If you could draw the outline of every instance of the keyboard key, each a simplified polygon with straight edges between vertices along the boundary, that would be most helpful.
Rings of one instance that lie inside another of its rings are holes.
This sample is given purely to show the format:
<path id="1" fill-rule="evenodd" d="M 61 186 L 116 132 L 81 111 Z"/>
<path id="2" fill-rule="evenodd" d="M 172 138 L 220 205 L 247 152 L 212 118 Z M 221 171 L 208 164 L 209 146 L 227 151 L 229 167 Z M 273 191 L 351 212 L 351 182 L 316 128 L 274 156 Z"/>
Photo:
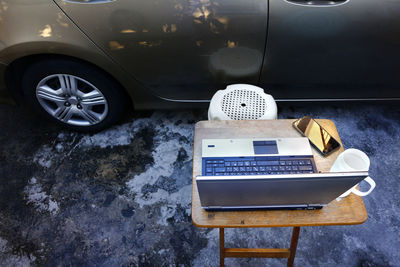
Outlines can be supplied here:
<path id="1" fill-rule="evenodd" d="M 235 172 L 239 172 L 239 167 L 233 167 L 233 171 Z"/>
<path id="2" fill-rule="evenodd" d="M 279 166 L 279 171 L 285 171 L 285 166 Z"/>
<path id="3" fill-rule="evenodd" d="M 279 171 L 278 166 L 273 166 L 272 169 L 274 171 L 278 171 L 278 169 Z"/>
<path id="4" fill-rule="evenodd" d="M 292 165 L 299 165 L 299 162 L 297 161 L 292 161 Z"/>
<path id="5" fill-rule="evenodd" d="M 239 161 L 238 163 L 237 161 L 237 165 L 240 166 L 244 166 L 244 162 L 243 161 Z"/>
<path id="6" fill-rule="evenodd" d="M 226 168 L 227 167 L 231 166 L 231 162 L 227 161 L 225 163 Z"/>
<path id="7" fill-rule="evenodd" d="M 311 166 L 306 165 L 304 166 L 299 166 L 299 170 L 304 171 L 312 171 L 313 169 L 313 167 Z"/>
<path id="8" fill-rule="evenodd" d="M 226 168 L 224 167 L 217 167 L 216 169 L 215 167 L 215 172 L 226 172 Z"/>
<path id="9" fill-rule="evenodd" d="M 246 167 L 246 171 L 252 171 L 252 167 Z"/>
<path id="10" fill-rule="evenodd" d="M 213 167 L 218 167 L 218 164 L 214 163 L 216 164 L 212 164 Z"/>
<path id="11" fill-rule="evenodd" d="M 239 167 L 240 172 L 245 172 L 246 171 L 246 167 Z"/>
<path id="12" fill-rule="evenodd" d="M 206 172 L 208 173 L 212 173 L 212 168 L 206 168 Z"/>
<path id="13" fill-rule="evenodd" d="M 285 169 L 287 171 L 291 171 L 292 170 L 291 166 L 286 166 Z"/>
<path id="14" fill-rule="evenodd" d="M 231 166 L 235 167 L 238 166 L 237 163 L 238 162 L 233 162 L 232 161 Z"/>
<path id="15" fill-rule="evenodd" d="M 228 172 L 232 172 L 232 167 L 227 167 L 226 170 Z"/>
<path id="16" fill-rule="evenodd" d="M 307 160 L 305 161 L 307 165 L 311 165 L 311 160 Z"/>
<path id="17" fill-rule="evenodd" d="M 282 166 L 286 165 L 286 162 L 285 161 L 281 161 L 279 162 L 280 166 Z"/>
<path id="18" fill-rule="evenodd" d="M 298 171 L 298 166 L 292 166 L 292 170 L 294 171 Z"/>
<path id="19" fill-rule="evenodd" d="M 223 176 L 225 174 L 221 173 L 215 173 L 215 176 Z"/>
<path id="20" fill-rule="evenodd" d="M 257 162 L 256 161 L 252 161 L 250 162 L 251 166 L 257 166 Z"/>
<path id="21" fill-rule="evenodd" d="M 257 165 L 262 166 L 268 166 L 279 165 L 279 161 L 257 161 Z"/>
<path id="22" fill-rule="evenodd" d="M 224 162 L 224 160 L 219 160 L 218 162 L 219 164 L 223 164 Z"/>
<path id="23" fill-rule="evenodd" d="M 257 167 L 253 167 L 253 171 L 256 172 L 260 171 L 259 170 L 259 168 Z"/>
<path id="24" fill-rule="evenodd" d="M 215 160 L 211 162 L 214 164 L 217 164 L 219 162 Z"/>
<path id="25" fill-rule="evenodd" d="M 299 160 L 299 165 L 305 165 L 306 164 L 304 160 Z"/>
<path id="26" fill-rule="evenodd" d="M 286 165 L 292 166 L 290 165 L 292 165 L 292 161 L 286 161 Z"/>
<path id="27" fill-rule="evenodd" d="M 272 171 L 272 167 L 271 166 L 267 166 L 265 167 L 266 171 Z"/>
<path id="28" fill-rule="evenodd" d="M 244 164 L 244 166 L 250 166 L 250 162 L 249 161 L 245 161 Z"/>
<path id="29" fill-rule="evenodd" d="M 261 172 L 265 172 L 266 170 L 266 168 L 262 166 L 260 166 L 259 169 Z"/>

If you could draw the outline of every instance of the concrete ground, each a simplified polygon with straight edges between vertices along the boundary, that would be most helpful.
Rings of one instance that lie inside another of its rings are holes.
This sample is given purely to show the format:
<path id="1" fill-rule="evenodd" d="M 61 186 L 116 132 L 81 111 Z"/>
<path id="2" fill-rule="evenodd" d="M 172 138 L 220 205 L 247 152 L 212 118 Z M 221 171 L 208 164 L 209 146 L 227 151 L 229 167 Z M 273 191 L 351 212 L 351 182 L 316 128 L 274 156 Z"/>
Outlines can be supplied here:
<path id="1" fill-rule="evenodd" d="M 206 119 L 206 110 L 162 111 L 137 113 L 119 125 L 95 135 L 71 133 L 44 122 L 36 115 L 21 108 L 0 104 L 0 265 L 5 266 L 218 266 L 218 230 L 202 229 L 193 226 L 190 216 L 193 129 L 195 122 Z M 400 105 L 374 104 L 318 104 L 311 106 L 282 106 L 279 110 L 279 118 L 295 118 L 307 115 L 317 118 L 331 118 L 336 124 L 346 149 L 352 147 L 365 151 L 371 159 L 370 173 L 377 183 L 375 191 L 364 199 L 369 218 L 364 224 L 355 226 L 305 227 L 301 230 L 295 266 L 400 266 Z M 289 245 L 291 229 L 287 228 L 257 229 L 226 230 L 226 246 L 257 247 L 284 247 Z M 286 261 L 277 259 L 226 259 L 226 266 L 285 266 Z"/>

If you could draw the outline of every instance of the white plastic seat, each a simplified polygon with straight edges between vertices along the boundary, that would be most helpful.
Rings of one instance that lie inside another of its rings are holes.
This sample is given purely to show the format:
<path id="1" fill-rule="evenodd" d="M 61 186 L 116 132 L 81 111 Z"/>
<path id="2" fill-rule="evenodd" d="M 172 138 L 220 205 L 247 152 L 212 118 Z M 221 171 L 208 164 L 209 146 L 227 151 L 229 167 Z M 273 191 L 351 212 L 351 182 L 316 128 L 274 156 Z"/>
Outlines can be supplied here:
<path id="1" fill-rule="evenodd" d="M 273 119 L 277 119 L 277 106 L 274 99 L 271 95 L 265 93 L 263 89 L 252 85 L 244 84 L 236 84 L 232 85 L 228 85 L 226 89 L 217 91 L 212 98 L 210 104 L 208 112 L 208 120 L 254 120 Z"/>

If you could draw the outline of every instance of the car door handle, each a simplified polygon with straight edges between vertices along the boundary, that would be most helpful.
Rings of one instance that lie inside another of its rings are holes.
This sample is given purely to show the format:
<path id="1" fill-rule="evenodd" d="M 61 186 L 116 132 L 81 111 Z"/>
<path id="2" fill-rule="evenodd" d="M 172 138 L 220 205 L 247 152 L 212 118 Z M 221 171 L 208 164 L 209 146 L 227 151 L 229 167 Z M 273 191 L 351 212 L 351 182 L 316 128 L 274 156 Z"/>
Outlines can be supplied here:
<path id="1" fill-rule="evenodd" d="M 346 3 L 351 0 L 285 0 L 286 2 L 298 5 L 309 6 L 316 6 L 325 7 L 341 5 Z"/>
<path id="2" fill-rule="evenodd" d="M 117 1 L 115 0 L 63 0 L 63 1 L 71 3 L 88 4 L 96 4 L 107 3 Z"/>

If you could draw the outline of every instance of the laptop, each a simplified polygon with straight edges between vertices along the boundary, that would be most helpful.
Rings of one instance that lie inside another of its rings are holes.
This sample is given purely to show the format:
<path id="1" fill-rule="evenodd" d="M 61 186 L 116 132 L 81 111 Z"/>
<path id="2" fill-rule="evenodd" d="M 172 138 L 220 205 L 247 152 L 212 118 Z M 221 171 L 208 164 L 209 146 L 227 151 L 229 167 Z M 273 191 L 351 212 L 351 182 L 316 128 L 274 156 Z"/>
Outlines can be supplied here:
<path id="1" fill-rule="evenodd" d="M 319 209 L 367 177 L 369 172 L 319 173 L 317 170 L 308 138 L 304 137 L 291 138 L 243 139 L 202 139 L 202 175 L 196 177 L 201 205 L 207 210 L 241 210 L 264 209 Z"/>

